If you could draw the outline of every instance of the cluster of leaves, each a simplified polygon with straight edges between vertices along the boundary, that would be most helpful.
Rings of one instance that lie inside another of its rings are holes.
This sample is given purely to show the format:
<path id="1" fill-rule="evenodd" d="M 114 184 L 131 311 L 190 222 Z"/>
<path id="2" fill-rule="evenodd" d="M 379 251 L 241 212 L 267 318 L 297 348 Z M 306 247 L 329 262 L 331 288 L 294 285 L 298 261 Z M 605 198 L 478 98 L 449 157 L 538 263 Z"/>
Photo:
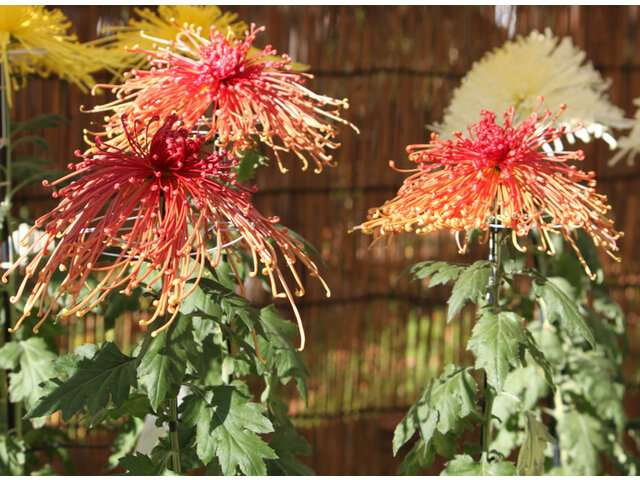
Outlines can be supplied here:
<path id="1" fill-rule="evenodd" d="M 29 409 L 25 418 L 38 422 L 60 410 L 63 421 L 80 414 L 88 428 L 99 424 L 118 425 L 121 432 L 114 444 L 115 451 L 105 468 L 121 466 L 133 475 L 158 475 L 172 472 L 171 450 L 166 429 L 149 452 L 132 454 L 145 428 L 145 418 L 154 418 L 157 427 L 170 422 L 169 402 L 178 397 L 178 430 L 180 461 L 183 470 L 203 469 L 209 474 L 308 474 L 313 473 L 294 456 L 309 453 L 309 445 L 295 431 L 287 413 L 287 406 L 277 395 L 278 385 L 294 381 L 301 394 L 306 398 L 305 376 L 309 374 L 300 354 L 288 339 L 298 334 L 296 326 L 280 318 L 273 306 L 257 310 L 234 291 L 233 273 L 228 264 L 221 263 L 217 269 L 210 269 L 173 324 L 154 339 L 147 334 L 128 355 L 111 342 L 83 345 L 70 355 L 42 357 L 42 339 L 36 337 L 6 345 L 0 356 L 13 370 L 11 377 L 13 400 L 25 400 Z M 256 393 L 256 386 L 241 378 L 259 378 L 262 391 Z M 31 354 L 34 348 L 40 348 L 37 358 Z M 19 455 L 24 446 L 14 450 Z"/>
<path id="2" fill-rule="evenodd" d="M 400 473 L 414 474 L 432 464 L 437 455 L 449 459 L 443 474 L 487 475 L 542 474 L 596 475 L 603 472 L 600 456 L 604 454 L 621 473 L 636 474 L 638 462 L 621 442 L 628 423 L 622 404 L 625 389 L 620 366 L 626 351 L 624 317 L 620 309 L 608 296 L 595 249 L 581 238 L 580 245 L 588 262 L 598 271 L 598 282 L 592 282 L 582 273 L 582 267 L 573 252 L 563 252 L 562 244 L 555 245 L 560 253 L 551 259 L 540 254 L 536 270 L 523 268 L 523 256 L 517 257 L 511 244 L 504 242 L 498 268 L 485 260 L 465 265 L 434 261 L 416 264 L 410 270 L 416 280 L 430 278 L 429 286 L 455 281 L 449 302 L 448 322 L 469 302 L 476 303 L 479 317 L 467 345 L 475 358 L 474 368 L 448 365 L 440 377 L 430 381 L 394 432 L 394 454 L 418 432 L 419 436 L 401 464 Z M 487 452 L 477 444 L 461 445 L 457 438 L 479 425 L 496 431 Z M 488 305 L 486 299 L 492 274 L 498 274 L 502 297 L 497 305 Z M 473 371 L 483 374 L 485 379 L 481 400 Z"/>

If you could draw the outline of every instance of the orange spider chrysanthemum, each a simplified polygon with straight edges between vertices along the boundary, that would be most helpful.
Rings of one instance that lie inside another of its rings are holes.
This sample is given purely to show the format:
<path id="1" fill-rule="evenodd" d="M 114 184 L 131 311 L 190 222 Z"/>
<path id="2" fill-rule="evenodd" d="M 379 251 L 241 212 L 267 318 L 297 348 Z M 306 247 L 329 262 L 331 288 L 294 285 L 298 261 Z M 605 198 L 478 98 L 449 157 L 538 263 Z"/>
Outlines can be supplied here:
<path id="1" fill-rule="evenodd" d="M 118 146 L 125 145 L 126 139 L 120 127 L 120 115 L 130 115 L 143 120 L 158 115 L 162 117 L 175 112 L 183 119 L 187 128 L 200 127 L 207 138 L 216 135 L 216 145 L 231 148 L 234 154 L 253 146 L 254 140 L 249 136 L 257 135 L 260 141 L 272 148 L 282 171 L 286 171 L 280 161 L 278 151 L 293 151 L 303 162 L 303 169 L 307 168 L 309 158 L 315 161 L 317 173 L 326 165 L 332 165 L 332 157 L 324 150 L 337 148 L 339 144 L 335 140 L 338 131 L 332 121 L 353 126 L 340 117 L 340 108 L 348 108 L 347 99 L 339 100 L 316 94 L 302 85 L 313 75 L 291 71 L 291 60 L 285 53 L 280 60 L 271 56 L 278 53 L 269 46 L 257 53 L 250 53 L 256 34 L 264 29 L 252 25 L 243 40 L 235 40 L 231 34 L 225 36 L 212 25 L 207 38 L 200 35 L 200 29 L 183 28 L 174 42 L 155 40 L 168 46 L 151 50 L 132 49 L 147 54 L 152 66 L 150 70 L 134 70 L 125 74 L 128 78 L 122 85 L 97 85 L 114 90 L 118 97 L 116 101 L 94 108 L 91 112 L 115 112 L 107 119 L 106 132 Z"/>
<path id="2" fill-rule="evenodd" d="M 554 152 L 543 148 L 566 132 L 564 128 L 558 129 L 551 126 L 566 106 L 561 106 L 561 112 L 553 118 L 548 110 L 539 117 L 536 110 L 519 125 L 513 126 L 514 107 L 505 113 L 502 127 L 495 123 L 496 114 L 482 110 L 482 120 L 468 127 L 469 138 L 455 132 L 456 140 L 440 141 L 434 133 L 429 144 L 408 146 L 409 159 L 419 164 L 412 175 L 406 179 L 396 198 L 379 207 L 369 210 L 368 219 L 359 228 L 378 237 L 403 231 L 414 231 L 420 235 L 447 228 L 457 233 L 474 229 L 487 230 L 492 222 L 511 229 L 514 244 L 522 251 L 526 250 L 517 244 L 517 237 L 527 235 L 532 228 L 538 228 L 542 242 L 541 249 L 554 254 L 549 234 L 561 234 L 573 247 L 588 273 L 592 275 L 570 234 L 576 229 L 584 228 L 597 246 L 601 245 L 612 257 L 617 248 L 616 240 L 622 235 L 613 229 L 613 222 L 605 216 L 610 209 L 605 196 L 595 193 L 594 172 L 586 173 L 566 164 L 570 160 L 583 160 L 584 152 Z"/>
<path id="3" fill-rule="evenodd" d="M 237 185 L 232 170 L 238 161 L 223 151 L 210 154 L 201 150 L 204 138 L 200 136 L 191 137 L 175 116 L 169 116 L 148 141 L 141 141 L 132 131 L 138 130 L 139 122 L 128 122 L 124 117 L 122 126 L 128 142 L 127 152 L 97 139 L 95 151 L 86 154 L 76 153 L 82 160 L 69 166 L 73 172 L 49 185 L 58 185 L 70 179 L 76 180 L 53 194 L 61 200 L 57 207 L 37 220 L 34 228 L 44 228 L 44 246 L 27 265 L 25 276 L 12 302 L 18 301 L 31 277 L 35 277 L 36 283 L 26 301 L 23 315 L 12 329 L 16 330 L 37 304 L 40 319 L 34 331 L 44 322 L 54 305 L 45 306 L 46 289 L 56 269 L 67 273 L 59 289 L 58 298 L 65 294 L 71 298 L 70 306 L 63 310 L 62 316 L 82 315 L 97 305 L 113 290 L 130 295 L 133 289 L 143 284 L 149 291 L 156 283 L 159 287 L 159 295 L 154 301 L 155 312 L 150 320 L 141 323 L 148 325 L 159 316 L 167 315 L 168 321 L 151 335 L 166 329 L 176 317 L 182 301 L 194 291 L 202 275 L 207 261 L 216 267 L 224 250 L 230 250 L 233 243 L 246 245 L 253 252 L 254 276 L 262 263 L 262 272 L 270 278 L 274 296 L 289 298 L 299 326 L 303 346 L 304 338 L 301 321 L 290 290 L 279 266 L 278 257 L 283 257 L 297 284 L 296 296 L 305 292 L 293 265 L 300 260 L 313 276 L 320 278 L 317 267 L 305 253 L 303 245 L 276 226 L 277 218 L 264 218 L 250 203 L 252 190 Z M 4 282 L 30 252 L 28 251 L 2 277 Z M 92 273 L 98 273 L 98 285 L 90 286 L 86 281 Z M 159 119 L 150 119 L 145 128 L 153 128 Z M 217 248 L 210 250 L 208 239 L 217 240 Z"/>

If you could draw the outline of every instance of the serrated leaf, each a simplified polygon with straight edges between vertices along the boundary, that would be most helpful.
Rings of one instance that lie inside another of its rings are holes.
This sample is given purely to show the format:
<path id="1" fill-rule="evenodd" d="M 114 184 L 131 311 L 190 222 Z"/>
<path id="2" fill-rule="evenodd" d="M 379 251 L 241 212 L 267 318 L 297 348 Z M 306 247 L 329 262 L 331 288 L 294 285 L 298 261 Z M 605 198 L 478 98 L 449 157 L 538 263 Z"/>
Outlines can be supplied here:
<path id="1" fill-rule="evenodd" d="M 273 425 L 262 413 L 264 409 L 258 404 L 251 402 L 233 386 L 220 386 L 213 388 L 204 395 L 194 394 L 184 400 L 187 409 L 183 421 L 196 426 L 196 443 L 198 456 L 204 464 L 208 464 L 216 456 L 224 475 L 235 475 L 237 467 L 246 475 L 263 475 L 267 473 L 265 459 L 276 459 L 275 453 L 257 434 L 273 432 Z"/>
<path id="2" fill-rule="evenodd" d="M 560 451 L 566 453 L 571 460 L 570 464 L 572 473 L 576 475 L 597 475 L 600 471 L 600 462 L 599 453 L 605 446 L 601 423 L 598 419 L 577 410 L 569 410 L 557 419 L 556 431 L 558 436 Z"/>
<path id="3" fill-rule="evenodd" d="M 236 317 L 240 318 L 247 328 L 251 329 L 256 327 L 259 323 L 259 315 L 258 311 L 250 305 L 247 299 L 238 294 L 228 286 L 225 285 L 217 279 L 202 277 L 199 283 L 201 289 L 212 298 L 213 301 L 221 307 L 223 314 L 227 317 L 224 319 L 228 324 Z"/>
<path id="4" fill-rule="evenodd" d="M 82 357 L 72 366 L 72 374 L 65 380 L 58 378 L 51 379 L 50 392 L 43 397 L 28 411 L 26 418 L 35 418 L 49 415 L 56 411 L 61 409 L 63 421 L 67 421 L 70 417 L 86 406 L 91 415 L 95 413 L 100 409 L 106 407 L 110 398 L 116 406 L 120 406 L 128 398 L 130 387 L 137 387 L 135 366 L 136 359 L 122 354 L 113 342 L 105 342 L 96 352 L 92 358 Z"/>
<path id="5" fill-rule="evenodd" d="M 275 365 L 280 381 L 286 385 L 290 379 L 294 379 L 299 392 L 306 401 L 308 397 L 306 382 L 306 376 L 310 375 L 309 371 L 300 352 L 292 344 L 289 339 L 299 333 L 296 325 L 281 318 L 278 314 L 274 306 L 264 307 L 259 313 L 265 336 L 258 336 L 258 344 L 262 355 L 268 365 Z"/>
<path id="6" fill-rule="evenodd" d="M 453 288 L 451 296 L 447 302 L 449 306 L 447 316 L 448 323 L 459 312 L 466 303 L 470 300 L 475 302 L 479 296 L 487 290 L 492 267 L 492 263 L 485 261 L 478 261 L 465 269 L 460 275 Z"/>
<path id="7" fill-rule="evenodd" d="M 477 385 L 466 369 L 447 364 L 442 375 L 437 379 L 431 379 L 426 387 L 416 401 L 410 408 L 407 414 L 395 429 L 393 441 L 393 453 L 397 455 L 398 449 L 411 438 L 417 429 L 419 428 L 421 437 L 427 444 L 431 440 L 436 429 L 441 433 L 445 434 L 454 428 L 458 420 L 467 416 L 474 410 Z"/>
<path id="8" fill-rule="evenodd" d="M 15 341 L 7 343 L 0 351 L 0 358 L 4 355 L 4 349 L 14 345 L 19 352 L 15 360 L 16 366 L 10 374 L 9 382 L 10 388 L 10 398 L 13 403 L 24 400 L 27 408 L 32 407 L 43 394 L 43 390 L 39 385 L 57 375 L 52 362 L 56 357 L 55 353 L 50 351 L 42 338 L 32 337 L 25 340 Z"/>
<path id="9" fill-rule="evenodd" d="M 622 436 L 627 419 L 624 409 L 623 402 L 625 391 L 624 381 L 618 365 L 610 359 L 605 357 L 598 351 L 583 352 L 574 350 L 568 360 L 574 379 L 579 386 L 583 396 L 593 407 L 600 418 L 612 421 L 618 434 Z"/>
<path id="10" fill-rule="evenodd" d="M 413 476 L 417 475 L 420 468 L 427 468 L 435 459 L 435 451 L 430 441 L 427 445 L 422 439 L 418 439 L 412 448 L 407 454 L 401 463 L 398 468 L 398 473 L 404 475 Z"/>
<path id="11" fill-rule="evenodd" d="M 187 319 L 178 318 L 168 329 L 160 332 L 155 339 L 150 340 L 151 344 L 141 360 L 137 370 L 138 383 L 147 393 L 152 408 L 156 411 L 169 392 L 175 390 L 175 395 L 185 375 L 187 363 L 187 349 L 196 348 L 191 329 L 191 322 Z"/>
<path id="12" fill-rule="evenodd" d="M 484 454 L 479 462 L 475 462 L 471 456 L 467 455 L 459 455 L 447 463 L 445 469 L 440 475 L 447 476 L 511 476 L 516 475 L 516 466 L 511 462 L 506 461 L 494 462 L 489 462 L 485 459 Z"/>
<path id="13" fill-rule="evenodd" d="M 590 344 L 594 349 L 596 345 L 595 338 L 584 317 L 581 315 L 575 302 L 568 297 L 558 285 L 565 280 L 556 278 L 550 278 L 544 282 L 534 281 L 532 283 L 535 295 L 539 300 L 542 299 L 541 305 L 545 314 L 551 322 L 557 318 L 565 329 L 571 334 L 577 329 Z"/>
<path id="14" fill-rule="evenodd" d="M 409 268 L 408 271 L 413 274 L 413 279 L 416 280 L 422 279 L 433 276 L 429 284 L 429 288 L 439 284 L 443 284 L 456 279 L 465 267 L 460 265 L 450 263 L 441 261 L 428 261 L 416 264 Z"/>
<path id="15" fill-rule="evenodd" d="M 236 169 L 237 177 L 236 176 L 237 181 L 245 181 L 249 180 L 254 176 L 256 168 L 267 163 L 268 157 L 263 155 L 255 148 L 251 148 L 242 152 L 239 157 L 239 162 Z"/>
<path id="16" fill-rule="evenodd" d="M 269 443 L 269 447 L 275 452 L 276 458 L 266 460 L 267 472 L 268 475 L 292 475 L 309 476 L 314 474 L 313 470 L 299 460 L 295 455 L 307 455 L 311 454 L 311 448 L 304 438 L 295 432 L 291 426 L 285 425 L 276 426 L 272 439 Z"/>
<path id="17" fill-rule="evenodd" d="M 154 462 L 149 456 L 136 452 L 136 455 L 127 454 L 119 460 L 119 464 L 127 471 L 127 475 L 140 476 L 158 476 L 162 474 L 166 466 L 166 462 Z"/>
<path id="18" fill-rule="evenodd" d="M 525 441 L 521 447 L 518 455 L 517 466 L 517 475 L 534 475 L 539 476 L 544 474 L 545 450 L 548 443 L 552 443 L 556 440 L 550 435 L 546 426 L 536 419 L 535 415 L 529 411 L 525 411 Z"/>
<path id="19" fill-rule="evenodd" d="M 546 383 L 547 383 L 555 393 L 557 387 L 556 387 L 553 376 L 553 368 L 542 351 L 540 350 L 534 337 L 529 330 L 525 329 L 524 332 L 526 340 L 526 346 L 527 350 L 533 359 L 543 372 Z"/>
<path id="20" fill-rule="evenodd" d="M 467 349 L 473 352 L 476 358 L 476 368 L 481 368 L 485 370 L 488 382 L 498 393 L 502 391 L 505 379 L 511 367 L 518 367 L 522 365 L 520 354 L 521 348 L 528 344 L 522 318 L 514 312 L 504 312 L 494 313 L 487 310 L 479 319 L 473 329 L 468 344 Z"/>
<path id="21" fill-rule="evenodd" d="M 67 118 L 63 116 L 55 114 L 43 114 L 33 118 L 19 122 L 11 122 L 10 127 L 11 137 L 22 131 L 56 127 L 63 122 L 68 122 Z"/>
<path id="22" fill-rule="evenodd" d="M 19 145 L 23 143 L 31 143 L 38 146 L 47 153 L 51 153 L 50 149 L 47 142 L 43 137 L 34 135 L 27 135 L 22 137 L 12 142 L 12 147 L 14 148 Z"/>

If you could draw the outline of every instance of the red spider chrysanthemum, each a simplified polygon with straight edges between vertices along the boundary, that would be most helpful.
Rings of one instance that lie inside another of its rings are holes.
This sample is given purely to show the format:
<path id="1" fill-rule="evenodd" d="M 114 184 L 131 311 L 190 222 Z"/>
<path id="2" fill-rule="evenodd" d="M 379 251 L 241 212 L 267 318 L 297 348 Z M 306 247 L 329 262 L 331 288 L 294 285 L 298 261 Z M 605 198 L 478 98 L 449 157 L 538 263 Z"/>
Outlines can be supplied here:
<path id="1" fill-rule="evenodd" d="M 277 218 L 264 218 L 250 203 L 251 191 L 236 184 L 233 168 L 238 162 L 223 151 L 210 154 L 200 150 L 204 140 L 201 136 L 191 137 L 175 116 L 169 116 L 149 141 L 142 141 L 130 131 L 137 130 L 138 122 L 129 123 L 125 117 L 122 126 L 128 142 L 128 151 L 123 150 L 97 140 L 95 151 L 87 154 L 75 153 L 83 160 L 69 166 L 74 172 L 50 184 L 57 185 L 70 179 L 76 180 L 53 194 L 61 199 L 57 207 L 37 220 L 34 228 L 45 228 L 44 246 L 27 265 L 25 276 L 12 302 L 18 301 L 31 277 L 37 280 L 24 306 L 24 314 L 13 328 L 17 329 L 38 303 L 38 315 L 42 317 L 35 330 L 45 321 L 53 306 L 44 306 L 47 288 L 56 269 L 67 273 L 59 289 L 58 298 L 65 294 L 71 298 L 70 306 L 62 312 L 63 316 L 82 315 L 100 303 L 113 290 L 129 295 L 140 284 L 150 290 L 158 284 L 159 296 L 154 301 L 155 312 L 150 320 L 140 323 L 149 324 L 159 316 L 166 315 L 168 320 L 153 335 L 168 327 L 176 317 L 181 302 L 194 291 L 203 273 L 206 261 L 217 266 L 223 249 L 229 249 L 232 242 L 242 243 L 252 250 L 255 276 L 261 263 L 262 272 L 270 278 L 273 295 L 290 299 L 299 326 L 303 345 L 305 336 L 292 294 L 279 267 L 278 257 L 283 257 L 297 284 L 297 296 L 305 292 L 293 266 L 299 259 L 313 276 L 320 278 L 317 267 L 307 256 L 301 244 L 275 225 Z M 94 273 L 98 273 L 96 285 L 90 287 L 86 280 Z M 27 254 L 3 275 L 3 282 Z M 211 249 L 208 240 L 214 240 L 219 248 Z M 157 118 L 149 121 L 147 128 L 155 125 Z M 278 284 L 284 292 L 278 294 Z"/>
<path id="2" fill-rule="evenodd" d="M 200 29 L 184 28 L 174 42 L 156 41 L 169 45 L 155 50 L 132 50 L 147 54 L 152 65 L 151 70 L 133 70 L 127 74 L 129 78 L 121 85 L 96 85 L 112 89 L 119 98 L 114 102 L 93 108 L 93 112 L 114 112 L 107 120 L 106 132 L 119 147 L 126 143 L 120 125 L 120 115 L 129 115 L 143 120 L 158 115 L 164 117 L 175 112 L 183 119 L 187 128 L 200 127 L 208 130 L 206 136 L 216 136 L 216 145 L 231 148 L 235 154 L 253 145 L 252 135 L 257 135 L 260 141 L 274 149 L 280 169 L 284 171 L 277 151 L 293 151 L 303 162 L 303 169 L 307 168 L 309 157 L 317 164 L 316 173 L 326 165 L 332 165 L 332 157 L 324 150 L 337 148 L 339 144 L 335 140 L 337 130 L 332 121 L 354 126 L 340 117 L 340 107 L 348 108 L 347 99 L 339 100 L 316 94 L 304 87 L 305 80 L 313 75 L 290 71 L 291 60 L 286 54 L 280 59 L 273 59 L 276 51 L 269 46 L 256 54 L 249 53 L 257 33 L 264 29 L 252 25 L 244 40 L 235 40 L 231 35 L 225 36 L 212 25 L 207 39 L 200 35 Z"/>
<path id="3" fill-rule="evenodd" d="M 595 192 L 594 172 L 585 173 L 565 163 L 570 160 L 584 160 L 583 151 L 559 152 L 545 151 L 545 146 L 565 133 L 564 128 L 558 129 L 550 126 L 566 106 L 561 106 L 561 112 L 553 118 L 548 110 L 539 117 L 536 109 L 528 119 L 516 126 L 512 125 L 514 113 L 513 106 L 505 115 L 502 127 L 495 123 L 496 115 L 488 111 L 481 112 L 482 120 L 468 127 L 469 138 L 465 138 L 459 131 L 455 133 L 457 140 L 440 141 L 434 133 L 429 144 L 408 146 L 409 159 L 419 164 L 412 175 L 406 179 L 396 198 L 378 208 L 370 209 L 368 219 L 359 228 L 378 237 L 403 231 L 414 231 L 420 235 L 448 228 L 456 233 L 473 229 L 487 230 L 492 222 L 511 229 L 514 244 L 522 251 L 516 237 L 527 235 L 532 228 L 538 228 L 542 241 L 541 250 L 554 254 L 549 234 L 560 234 L 572 245 L 588 273 L 591 274 L 571 235 L 575 229 L 582 228 L 586 230 L 597 246 L 601 244 L 612 257 L 617 248 L 616 240 L 622 235 L 613 229 L 613 222 L 605 216 L 610 208 L 606 203 L 606 197 Z"/>

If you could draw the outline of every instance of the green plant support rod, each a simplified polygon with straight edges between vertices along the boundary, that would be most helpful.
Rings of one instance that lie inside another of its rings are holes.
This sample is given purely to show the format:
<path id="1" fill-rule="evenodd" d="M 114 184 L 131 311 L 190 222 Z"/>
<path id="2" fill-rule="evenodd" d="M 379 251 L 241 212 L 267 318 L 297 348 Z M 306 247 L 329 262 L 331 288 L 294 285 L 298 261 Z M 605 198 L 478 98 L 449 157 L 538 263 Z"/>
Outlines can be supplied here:
<path id="1" fill-rule="evenodd" d="M 177 406 L 177 397 L 173 397 L 169 399 L 169 436 L 171 452 L 172 466 L 173 471 L 178 474 L 181 474 L 180 456 L 179 445 L 178 429 Z"/>

